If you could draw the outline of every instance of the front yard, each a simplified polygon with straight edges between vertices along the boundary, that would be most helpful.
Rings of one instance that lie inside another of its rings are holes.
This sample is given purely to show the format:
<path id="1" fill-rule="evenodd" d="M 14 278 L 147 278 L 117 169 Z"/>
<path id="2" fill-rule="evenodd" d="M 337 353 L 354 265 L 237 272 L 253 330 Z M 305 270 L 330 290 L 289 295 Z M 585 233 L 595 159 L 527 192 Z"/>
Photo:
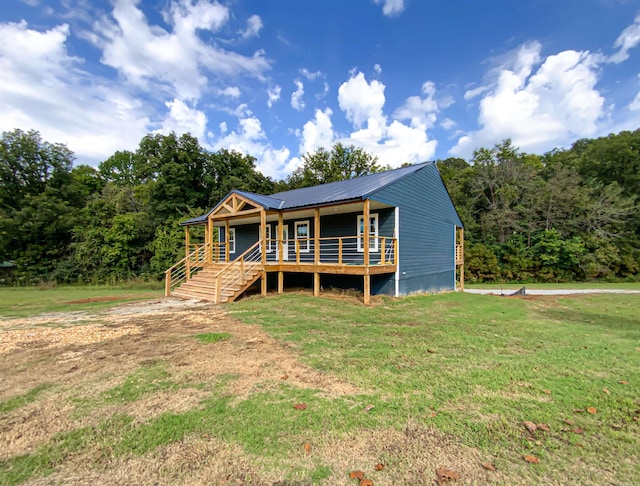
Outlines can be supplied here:
<path id="1" fill-rule="evenodd" d="M 359 470 L 376 485 L 431 484 L 441 475 L 460 476 L 457 483 L 556 484 L 631 484 L 640 482 L 638 440 L 640 409 L 638 374 L 640 367 L 640 295 L 504 298 L 492 296 L 453 294 L 378 300 L 369 308 L 346 296 L 313 297 L 304 294 L 250 298 L 221 308 L 202 303 L 192 308 L 174 301 L 132 303 L 117 307 L 86 310 L 80 318 L 54 314 L 0 319 L 0 484 L 36 483 L 41 484 L 327 484 L 359 484 L 348 473 Z"/>

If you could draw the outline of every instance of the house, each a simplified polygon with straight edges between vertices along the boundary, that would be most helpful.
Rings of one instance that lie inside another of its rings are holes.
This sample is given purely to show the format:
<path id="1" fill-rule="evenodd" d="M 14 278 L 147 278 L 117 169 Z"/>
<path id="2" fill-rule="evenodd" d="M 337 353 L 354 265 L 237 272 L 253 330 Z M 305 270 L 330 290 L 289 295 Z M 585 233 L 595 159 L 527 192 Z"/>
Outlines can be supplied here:
<path id="1" fill-rule="evenodd" d="M 463 288 L 463 227 L 435 164 L 429 162 L 347 180 L 267 195 L 233 190 L 208 213 L 181 223 L 185 228 L 186 257 L 166 272 L 165 294 L 223 302 L 232 301 L 260 278 L 263 296 L 270 286 L 281 293 L 285 284 L 306 281 L 307 285 L 313 282 L 314 295 L 318 295 L 322 287 L 355 287 L 363 290 L 364 300 L 368 304 L 372 294 L 405 295 L 416 292 L 452 291 Z M 192 243 L 191 231 L 198 225 L 203 241 Z"/>

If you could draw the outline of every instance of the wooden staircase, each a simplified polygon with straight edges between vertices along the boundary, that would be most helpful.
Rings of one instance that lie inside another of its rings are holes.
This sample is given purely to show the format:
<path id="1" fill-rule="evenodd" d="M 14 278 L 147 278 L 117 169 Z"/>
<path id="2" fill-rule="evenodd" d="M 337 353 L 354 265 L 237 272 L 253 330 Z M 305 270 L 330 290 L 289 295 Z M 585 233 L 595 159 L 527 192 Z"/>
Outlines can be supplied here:
<path id="1" fill-rule="evenodd" d="M 184 282 L 178 287 L 172 291 L 171 295 L 185 299 L 192 299 L 207 300 L 216 302 L 217 290 L 217 280 L 218 270 L 215 268 L 209 268 L 205 267 L 190 279 Z M 232 302 L 251 286 L 262 274 L 262 266 L 253 266 L 250 270 L 246 271 L 242 280 L 234 281 L 225 280 L 221 278 L 220 285 L 219 303 Z"/>
<path id="2" fill-rule="evenodd" d="M 180 298 L 206 300 L 221 303 L 232 302 L 250 287 L 262 274 L 264 269 L 260 257 L 260 250 L 258 242 L 231 263 L 205 263 L 197 273 L 191 274 L 189 278 L 181 277 L 181 284 L 172 289 L 171 280 L 172 270 L 183 262 L 180 262 L 166 272 L 168 277 L 166 296 L 172 295 Z"/>

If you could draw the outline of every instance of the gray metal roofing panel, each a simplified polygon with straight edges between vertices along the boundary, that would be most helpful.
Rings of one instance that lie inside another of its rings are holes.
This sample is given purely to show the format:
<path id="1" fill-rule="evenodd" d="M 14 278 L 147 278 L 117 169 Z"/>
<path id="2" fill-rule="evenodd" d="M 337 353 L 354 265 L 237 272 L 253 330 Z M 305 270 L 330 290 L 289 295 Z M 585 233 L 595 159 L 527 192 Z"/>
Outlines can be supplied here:
<path id="1" fill-rule="evenodd" d="M 186 226 L 201 223 L 206 222 L 209 213 L 202 215 L 178 223 L 182 226 Z"/>
<path id="2" fill-rule="evenodd" d="M 363 198 L 370 193 L 380 189 L 424 167 L 428 163 L 424 163 L 369 175 L 347 180 L 272 194 L 270 197 L 279 199 L 284 202 L 279 209 L 289 209 L 293 208 L 318 205 Z"/>
<path id="3" fill-rule="evenodd" d="M 236 190 L 232 191 L 232 192 L 242 196 L 255 202 L 266 209 L 280 209 L 283 202 L 282 199 L 279 199 L 272 196 L 268 196 L 249 192 L 245 191 Z"/>

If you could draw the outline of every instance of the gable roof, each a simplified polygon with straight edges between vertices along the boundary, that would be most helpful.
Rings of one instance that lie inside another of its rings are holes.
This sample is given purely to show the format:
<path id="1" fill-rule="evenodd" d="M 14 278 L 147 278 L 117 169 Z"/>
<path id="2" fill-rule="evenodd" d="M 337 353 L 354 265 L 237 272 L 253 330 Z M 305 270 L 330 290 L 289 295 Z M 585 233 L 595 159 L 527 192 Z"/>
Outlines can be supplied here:
<path id="1" fill-rule="evenodd" d="M 205 222 L 210 214 L 215 211 L 218 206 L 232 194 L 237 194 L 252 201 L 268 210 L 283 210 L 326 205 L 334 203 L 365 199 L 368 195 L 385 187 L 405 177 L 418 171 L 428 165 L 434 165 L 434 162 L 426 162 L 397 169 L 368 175 L 352 179 L 276 193 L 268 196 L 239 190 L 233 190 L 210 211 L 206 214 L 182 222 L 181 225 L 187 225 Z"/>

